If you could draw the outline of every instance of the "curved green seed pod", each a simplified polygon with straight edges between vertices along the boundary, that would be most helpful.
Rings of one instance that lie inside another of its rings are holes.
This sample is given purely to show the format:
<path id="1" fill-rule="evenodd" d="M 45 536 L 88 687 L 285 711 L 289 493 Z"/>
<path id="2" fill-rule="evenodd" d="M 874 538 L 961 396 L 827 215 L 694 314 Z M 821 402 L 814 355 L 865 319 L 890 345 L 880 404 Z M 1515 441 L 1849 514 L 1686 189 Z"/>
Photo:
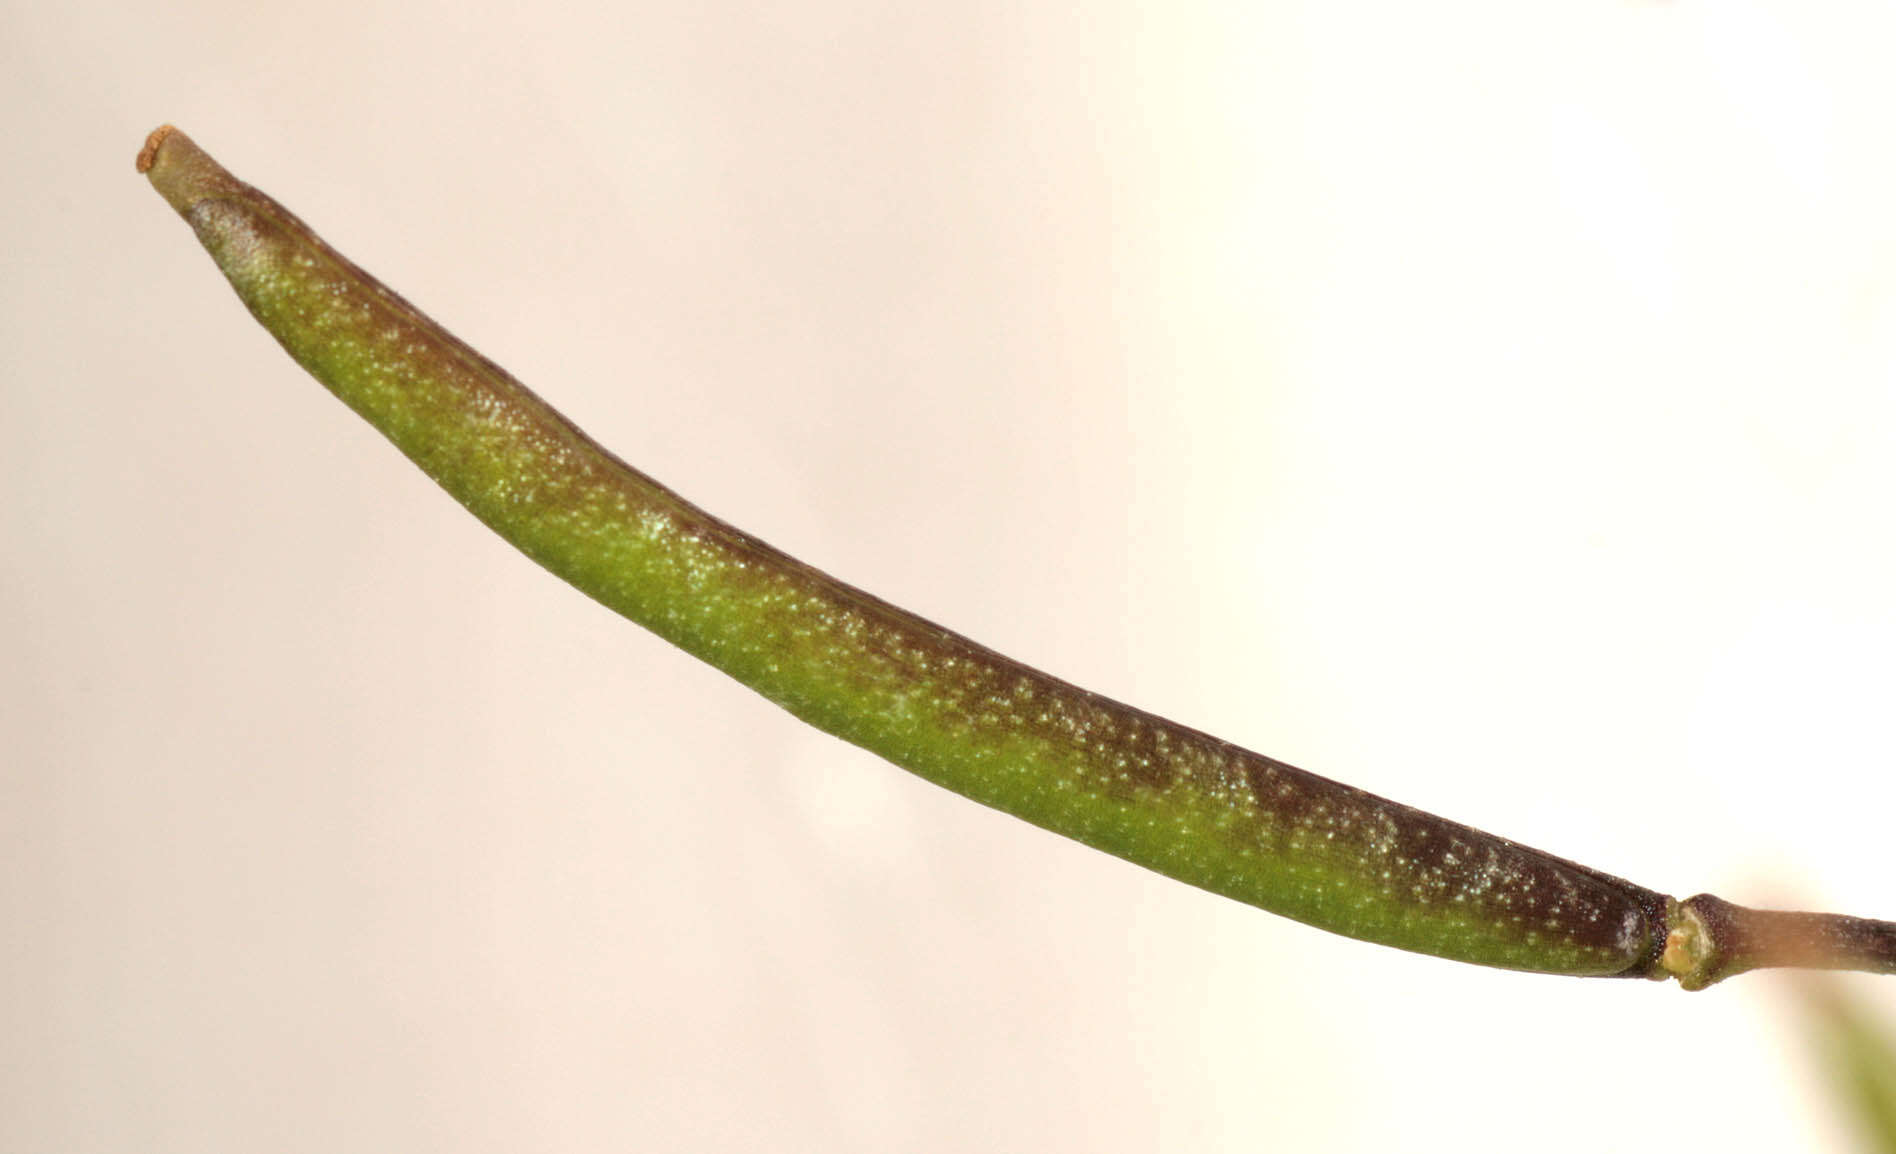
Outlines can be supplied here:
<path id="1" fill-rule="evenodd" d="M 233 177 L 168 125 L 150 136 L 137 167 L 188 222 L 245 304 L 297 362 L 379 430 L 472 513 L 537 562 L 602 603 L 746 684 L 800 718 L 960 794 L 1172 877 L 1339 934 L 1447 958 L 1512 969 L 1587 976 L 1667 976 L 1665 952 L 1673 915 L 1668 897 L 1534 849 L 1376 797 L 1083 690 L 1021 664 L 817 571 L 701 510 L 611 455 L 520 383 L 325 244 L 283 206 Z M 1702 967 L 1703 950 L 1680 964 Z"/>

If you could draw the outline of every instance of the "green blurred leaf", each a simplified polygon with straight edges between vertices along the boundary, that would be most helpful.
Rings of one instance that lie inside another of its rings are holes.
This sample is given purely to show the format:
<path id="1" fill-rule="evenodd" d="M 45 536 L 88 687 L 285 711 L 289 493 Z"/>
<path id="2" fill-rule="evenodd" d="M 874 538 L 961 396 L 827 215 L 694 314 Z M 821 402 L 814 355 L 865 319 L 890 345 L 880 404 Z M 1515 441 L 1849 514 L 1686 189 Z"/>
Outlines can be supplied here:
<path id="1" fill-rule="evenodd" d="M 1839 1104 L 1855 1121 L 1866 1151 L 1896 1154 L 1896 1038 L 1885 1021 L 1871 1012 L 1867 1004 L 1851 995 L 1845 982 L 1813 981 L 1806 986 L 1806 1011 L 1820 1061 Z"/>

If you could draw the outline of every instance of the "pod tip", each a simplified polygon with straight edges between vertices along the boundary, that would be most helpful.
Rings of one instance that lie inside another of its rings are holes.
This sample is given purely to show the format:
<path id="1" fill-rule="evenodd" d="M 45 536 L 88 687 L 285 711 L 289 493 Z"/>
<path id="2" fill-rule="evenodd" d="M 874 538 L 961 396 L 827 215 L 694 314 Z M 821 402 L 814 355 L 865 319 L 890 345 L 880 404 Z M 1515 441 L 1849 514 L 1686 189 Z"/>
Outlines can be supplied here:
<path id="1" fill-rule="evenodd" d="M 187 134 L 168 124 L 152 131 L 136 159 L 136 168 L 147 177 L 158 192 L 181 214 L 188 214 L 197 202 L 210 198 L 240 195 L 249 190 L 193 142 Z"/>

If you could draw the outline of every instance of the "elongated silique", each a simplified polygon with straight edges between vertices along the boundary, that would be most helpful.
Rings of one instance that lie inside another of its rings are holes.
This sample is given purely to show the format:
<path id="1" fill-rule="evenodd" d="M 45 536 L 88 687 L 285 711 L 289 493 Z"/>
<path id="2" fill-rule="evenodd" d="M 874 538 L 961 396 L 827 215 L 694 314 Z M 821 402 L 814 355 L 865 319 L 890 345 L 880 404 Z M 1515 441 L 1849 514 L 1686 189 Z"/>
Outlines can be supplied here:
<path id="1" fill-rule="evenodd" d="M 798 717 L 962 795 L 1180 880 L 1343 935 L 1447 958 L 1512 969 L 1587 976 L 1667 976 L 1666 943 L 1676 920 L 1670 898 L 1600 872 L 1351 788 L 1086 691 L 1009 659 L 803 564 L 703 511 L 607 452 L 525 387 L 321 241 L 289 211 L 225 171 L 182 134 L 166 127 L 151 135 L 138 166 L 189 224 L 252 313 L 300 364 L 389 439 L 476 516 L 540 564 L 604 604 L 749 686 Z"/>

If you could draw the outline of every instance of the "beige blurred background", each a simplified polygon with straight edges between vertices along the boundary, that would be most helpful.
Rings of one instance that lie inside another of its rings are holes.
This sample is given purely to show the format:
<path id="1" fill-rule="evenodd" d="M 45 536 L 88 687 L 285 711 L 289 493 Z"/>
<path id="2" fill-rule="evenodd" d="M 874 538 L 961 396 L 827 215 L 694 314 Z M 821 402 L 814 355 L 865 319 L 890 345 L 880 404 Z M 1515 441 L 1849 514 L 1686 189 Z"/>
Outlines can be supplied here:
<path id="1" fill-rule="evenodd" d="M 1670 987 L 1499 974 L 1357 945 L 1188 889 L 962 801 L 808 729 L 550 579 L 482 530 L 275 349 L 130 163 L 147 130 L 169 119 L 654 476 L 809 561 L 1055 673 L 1297 763 L 1665 889 L 1896 916 L 1888 853 L 1896 647 L 1896 248 L 1891 9 L 1883 3 L 1001 3 L 112 5 L 9 2 L 0 11 L 0 97 L 9 111 L 0 296 L 0 652 L 0 1150 L 35 1154 L 136 1151 L 1606 1150 L 1669 1139 L 1726 1150 L 1848 1150 L 1775 975 L 1689 997 Z M 1854 982 L 1893 1013 L 1896 983 Z"/>

